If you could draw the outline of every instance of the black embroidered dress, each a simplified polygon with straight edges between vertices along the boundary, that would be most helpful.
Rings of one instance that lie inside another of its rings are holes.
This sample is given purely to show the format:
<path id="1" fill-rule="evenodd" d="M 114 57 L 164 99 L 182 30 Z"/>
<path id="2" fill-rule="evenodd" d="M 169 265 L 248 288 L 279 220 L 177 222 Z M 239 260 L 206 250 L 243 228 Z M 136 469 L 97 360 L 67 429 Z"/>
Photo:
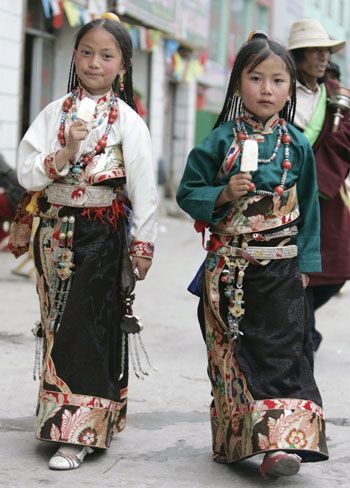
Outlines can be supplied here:
<path id="1" fill-rule="evenodd" d="M 209 251 L 205 263 L 203 286 L 199 307 L 199 316 L 208 351 L 208 372 L 212 387 L 211 419 L 214 460 L 227 463 L 238 461 L 258 453 L 279 450 L 297 452 L 304 461 L 316 461 L 328 458 L 321 398 L 313 376 L 313 361 L 310 332 L 305 324 L 305 299 L 300 272 L 320 271 L 319 236 L 319 213 L 314 160 L 311 147 L 300 133 L 288 124 L 290 139 L 289 158 L 293 166 L 288 172 L 284 193 L 271 195 L 276 186 L 280 185 L 284 153 L 278 150 L 276 159 L 267 163 L 260 163 L 257 171 L 252 173 L 256 189 L 268 191 L 269 195 L 251 193 L 217 210 L 214 204 L 231 176 L 240 172 L 240 148 L 233 136 L 234 120 L 221 125 L 190 153 L 185 171 L 177 193 L 178 204 L 196 220 L 207 223 L 212 234 L 208 244 Z M 278 118 L 273 116 L 265 125 L 246 115 L 244 122 L 249 138 L 257 139 L 260 159 L 269 159 L 277 140 Z M 239 332 L 235 327 L 234 317 L 238 317 Z"/>
<path id="2" fill-rule="evenodd" d="M 133 207 L 130 254 L 151 258 L 156 231 L 156 193 L 153 173 L 149 133 L 141 118 L 124 102 L 117 100 L 118 116 L 108 135 L 106 149 L 102 154 L 98 154 L 76 175 L 72 174 L 72 164 L 68 162 L 60 173 L 55 167 L 55 154 L 60 148 L 57 136 L 62 116 L 62 104 L 66 97 L 52 103 L 41 112 L 20 143 L 18 173 L 21 184 L 33 193 L 30 206 L 40 219 L 34 240 L 34 250 L 42 328 L 44 339 L 44 354 L 36 421 L 36 438 L 44 440 L 108 448 L 114 433 L 124 429 L 126 415 L 128 375 L 126 354 L 123 377 L 120 322 L 122 313 L 120 279 L 123 240 L 121 236 L 121 215 L 126 213 L 124 203 L 126 190 Z M 92 151 L 105 132 L 112 92 L 98 99 L 94 117 L 88 128 L 89 132 L 76 159 Z M 68 114 L 66 127 L 74 120 L 75 113 L 72 107 Z M 80 89 L 75 109 L 87 94 Z M 106 197 L 112 199 L 107 205 L 102 204 Z"/>

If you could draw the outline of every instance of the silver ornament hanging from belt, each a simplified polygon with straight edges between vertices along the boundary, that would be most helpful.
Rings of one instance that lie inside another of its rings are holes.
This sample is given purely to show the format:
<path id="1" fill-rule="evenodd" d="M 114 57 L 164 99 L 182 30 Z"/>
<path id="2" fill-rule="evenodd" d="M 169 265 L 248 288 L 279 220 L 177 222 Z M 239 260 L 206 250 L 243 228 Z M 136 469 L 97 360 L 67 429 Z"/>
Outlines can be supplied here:
<path id="1" fill-rule="evenodd" d="M 129 346 L 129 350 L 131 361 L 135 375 L 138 379 L 142 379 L 150 374 L 142 367 L 139 349 L 140 348 L 150 369 L 157 370 L 151 363 L 149 356 L 142 341 L 141 334 L 143 327 L 140 318 L 134 315 L 132 306 L 135 299 L 135 295 L 134 291 L 136 283 L 136 278 L 132 269 L 130 257 L 128 251 L 125 223 L 123 218 L 122 227 L 122 244 L 123 248 L 122 253 L 121 288 L 122 292 L 123 315 L 121 321 L 120 328 L 122 332 L 121 357 L 121 371 L 119 381 L 123 378 L 125 371 L 125 366 L 127 343 Z"/>

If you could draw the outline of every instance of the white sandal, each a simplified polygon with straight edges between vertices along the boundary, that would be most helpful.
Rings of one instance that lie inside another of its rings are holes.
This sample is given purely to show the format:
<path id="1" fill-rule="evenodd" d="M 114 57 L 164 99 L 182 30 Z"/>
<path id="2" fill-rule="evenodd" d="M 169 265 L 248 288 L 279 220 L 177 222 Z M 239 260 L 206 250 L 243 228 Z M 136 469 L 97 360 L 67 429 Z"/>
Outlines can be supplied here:
<path id="1" fill-rule="evenodd" d="M 61 446 L 59 450 L 52 456 L 49 462 L 49 468 L 55 470 L 70 470 L 78 468 L 82 463 L 86 455 L 87 454 L 91 454 L 94 450 L 91 448 L 86 446 L 82 447 L 80 451 L 77 452 L 77 454 L 66 454 L 60 450 L 65 446 Z"/>

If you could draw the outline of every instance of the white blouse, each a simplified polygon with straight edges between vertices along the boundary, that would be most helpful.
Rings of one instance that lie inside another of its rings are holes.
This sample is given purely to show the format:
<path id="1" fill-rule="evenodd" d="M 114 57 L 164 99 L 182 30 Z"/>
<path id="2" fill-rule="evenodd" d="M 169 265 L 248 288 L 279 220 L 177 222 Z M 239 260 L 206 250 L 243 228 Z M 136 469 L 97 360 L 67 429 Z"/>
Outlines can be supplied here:
<path id="1" fill-rule="evenodd" d="M 151 143 L 148 128 L 140 116 L 122 100 L 118 99 L 118 116 L 116 122 L 112 125 L 107 141 L 107 147 L 121 144 L 125 168 L 127 195 L 132 204 L 133 213 L 131 235 L 132 241 L 154 243 L 157 233 L 157 196 L 152 159 Z M 63 102 L 67 95 L 48 105 L 37 117 L 29 128 L 19 145 L 17 171 L 19 183 L 29 191 L 40 191 L 52 183 L 53 179 L 49 178 L 45 169 L 44 161 L 47 156 L 60 150 L 61 146 L 57 136 L 61 120 Z M 107 123 L 107 116 L 101 124 L 89 131 L 87 137 L 81 144 L 80 151 L 76 158 L 93 150 L 97 142 L 103 136 Z M 69 173 L 69 161 L 59 173 L 64 178 Z M 79 97 L 76 102 L 78 110 L 80 104 Z M 67 128 L 69 122 L 67 117 Z"/>
<path id="2" fill-rule="evenodd" d="M 298 81 L 296 83 L 296 110 L 294 120 L 294 125 L 298 128 L 304 130 L 308 124 L 316 108 L 320 98 L 321 94 L 321 90 L 319 86 L 316 87 L 318 88 L 314 91 L 303 85 Z"/>

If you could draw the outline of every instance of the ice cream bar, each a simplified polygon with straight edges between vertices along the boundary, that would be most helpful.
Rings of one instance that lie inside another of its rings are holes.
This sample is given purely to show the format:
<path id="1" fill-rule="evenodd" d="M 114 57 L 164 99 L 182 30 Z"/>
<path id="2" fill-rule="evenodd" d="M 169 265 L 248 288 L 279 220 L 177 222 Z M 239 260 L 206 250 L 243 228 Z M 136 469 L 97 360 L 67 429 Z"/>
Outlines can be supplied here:
<path id="1" fill-rule="evenodd" d="M 77 118 L 82 120 L 88 123 L 90 122 L 95 112 L 96 106 L 96 102 L 93 100 L 87 97 L 86 97 L 81 100 L 79 107 L 77 111 Z"/>
<path id="2" fill-rule="evenodd" d="M 242 151 L 240 168 L 241 172 L 245 172 L 256 171 L 258 168 L 258 144 L 256 140 L 246 139 L 244 142 Z"/>

